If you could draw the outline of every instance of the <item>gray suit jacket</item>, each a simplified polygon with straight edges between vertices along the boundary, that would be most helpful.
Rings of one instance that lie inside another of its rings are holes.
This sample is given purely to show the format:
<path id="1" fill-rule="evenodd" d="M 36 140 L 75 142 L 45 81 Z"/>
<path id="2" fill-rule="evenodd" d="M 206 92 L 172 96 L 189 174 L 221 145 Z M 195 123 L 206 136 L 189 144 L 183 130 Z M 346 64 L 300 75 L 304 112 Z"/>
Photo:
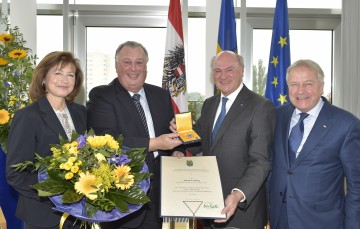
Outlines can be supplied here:
<path id="1" fill-rule="evenodd" d="M 220 101 L 220 95 L 216 95 L 210 98 L 205 101 L 202 109 L 201 116 L 194 128 L 200 135 L 202 139 L 201 147 L 189 149 L 196 154 L 202 151 L 204 156 L 216 156 L 219 168 L 224 198 L 231 193 L 232 189 L 237 188 L 244 192 L 247 200 L 236 211 L 232 218 L 225 224 L 220 226 L 256 229 L 262 228 L 266 223 L 266 194 L 264 186 L 264 182 L 269 172 L 269 157 L 268 155 L 272 145 L 274 130 L 275 117 L 273 104 L 261 96 L 251 91 L 244 85 L 227 114 L 214 140 L 213 144 L 211 144 L 211 135 L 216 112 L 218 106 Z"/>

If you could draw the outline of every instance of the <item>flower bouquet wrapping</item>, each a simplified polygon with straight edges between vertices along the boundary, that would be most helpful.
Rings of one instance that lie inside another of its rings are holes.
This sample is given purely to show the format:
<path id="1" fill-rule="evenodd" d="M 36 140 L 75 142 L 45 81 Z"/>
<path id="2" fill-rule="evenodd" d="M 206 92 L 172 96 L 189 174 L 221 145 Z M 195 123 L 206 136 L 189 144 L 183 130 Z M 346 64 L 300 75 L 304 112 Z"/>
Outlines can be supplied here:
<path id="1" fill-rule="evenodd" d="M 97 136 L 90 132 L 84 135 L 79 135 L 73 132 L 72 141 L 68 141 L 60 137 L 60 143 L 51 145 L 52 156 L 42 157 L 36 154 L 35 162 L 26 162 L 14 165 L 18 171 L 22 171 L 28 166 L 34 166 L 38 173 L 39 183 L 32 186 L 38 191 L 38 195 L 44 197 L 49 197 L 55 206 L 55 210 L 71 215 L 83 221 L 93 223 L 114 221 L 140 209 L 143 204 L 150 202 L 146 194 L 150 185 L 150 173 L 148 173 L 148 167 L 144 161 L 146 157 L 145 148 L 135 148 L 131 149 L 122 147 L 122 135 L 116 141 L 111 135 Z"/>
<path id="2" fill-rule="evenodd" d="M 0 25 L 5 26 L 5 32 L 0 34 L 0 110 L 0 143 L 3 150 L 6 154 L 6 147 L 11 121 L 15 112 L 19 109 L 31 103 L 28 94 L 28 89 L 31 81 L 33 69 L 36 61 L 36 56 L 31 55 L 31 50 L 25 46 L 26 42 L 23 38 L 23 34 L 20 32 L 18 27 L 11 28 L 6 17 L 0 17 Z"/>

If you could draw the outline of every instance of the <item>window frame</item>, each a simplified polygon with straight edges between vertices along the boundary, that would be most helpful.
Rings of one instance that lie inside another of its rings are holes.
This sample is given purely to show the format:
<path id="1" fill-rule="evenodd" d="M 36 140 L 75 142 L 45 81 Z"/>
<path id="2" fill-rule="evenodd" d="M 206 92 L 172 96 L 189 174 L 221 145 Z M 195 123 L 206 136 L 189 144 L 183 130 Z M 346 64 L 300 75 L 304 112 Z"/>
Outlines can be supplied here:
<path id="1" fill-rule="evenodd" d="M 64 19 L 64 30 L 69 32 L 68 37 L 64 39 L 64 44 L 69 44 L 68 49 L 76 55 L 84 65 L 84 70 L 86 75 L 86 36 L 86 26 L 137 27 L 166 27 L 167 20 L 168 6 L 141 6 L 81 5 L 68 4 L 69 14 L 68 20 Z M 333 79 L 340 77 L 341 65 L 341 9 L 299 9 L 289 8 L 289 23 L 290 29 L 333 30 L 333 58 L 332 83 L 337 81 Z M 247 50 L 247 47 L 252 47 L 252 29 L 272 29 L 274 8 L 253 8 L 249 7 L 243 10 L 239 7 L 235 7 L 236 18 L 240 19 L 240 12 L 246 12 L 246 19 L 245 28 L 239 31 L 247 33 L 244 35 L 238 34 L 238 38 L 244 47 L 239 49 L 245 60 L 245 77 L 244 82 L 248 85 L 252 85 L 252 50 Z M 38 14 L 53 14 L 62 15 L 63 4 L 38 4 Z M 188 6 L 185 11 L 189 17 L 205 17 L 208 7 L 194 6 Z M 183 22 L 185 45 L 185 49 L 187 46 L 187 20 L 183 18 Z M 204 77 L 208 77 L 207 63 L 204 70 Z M 84 103 L 86 96 L 84 95 L 77 100 Z M 213 52 L 206 46 L 206 55 Z M 334 85 L 332 85 L 332 97 L 336 96 L 334 89 Z M 205 99 L 212 94 L 205 94 Z M 236 25 L 241 27 L 242 22 Z M 241 49 L 245 50 L 242 53 Z"/>

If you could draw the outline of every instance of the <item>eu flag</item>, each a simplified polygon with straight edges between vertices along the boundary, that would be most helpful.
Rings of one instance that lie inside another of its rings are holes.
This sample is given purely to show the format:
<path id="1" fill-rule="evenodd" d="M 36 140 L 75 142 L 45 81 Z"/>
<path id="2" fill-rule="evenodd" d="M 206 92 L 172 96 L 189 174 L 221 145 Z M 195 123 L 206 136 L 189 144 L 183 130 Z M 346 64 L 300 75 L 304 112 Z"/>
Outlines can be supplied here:
<path id="1" fill-rule="evenodd" d="M 269 59 L 268 72 L 266 86 L 265 97 L 269 99 L 273 102 L 275 106 L 279 106 L 285 104 L 289 102 L 288 93 L 288 89 L 286 81 L 286 71 L 290 64 L 290 49 L 289 28 L 287 0 L 277 0 L 274 17 L 272 38 L 270 55 Z"/>

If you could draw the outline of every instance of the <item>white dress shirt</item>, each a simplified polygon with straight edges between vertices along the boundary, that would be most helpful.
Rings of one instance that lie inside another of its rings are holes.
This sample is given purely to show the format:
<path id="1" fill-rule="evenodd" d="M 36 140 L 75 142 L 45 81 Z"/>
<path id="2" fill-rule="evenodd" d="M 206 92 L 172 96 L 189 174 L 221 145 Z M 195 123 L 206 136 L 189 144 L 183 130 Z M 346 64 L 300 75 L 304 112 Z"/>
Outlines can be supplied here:
<path id="1" fill-rule="evenodd" d="M 319 102 L 317 104 L 314 108 L 307 112 L 306 113 L 310 115 L 304 119 L 304 132 L 302 140 L 298 149 L 297 150 L 296 157 L 298 156 L 302 149 L 304 144 L 306 141 L 310 133 L 319 114 L 324 104 L 324 101 L 320 98 Z M 289 136 L 292 129 L 300 119 L 300 113 L 303 113 L 298 109 L 296 108 L 293 113 L 292 116 L 290 124 L 289 133 L 288 137 Z"/>
<path id="2" fill-rule="evenodd" d="M 140 102 L 144 111 L 148 128 L 150 138 L 155 138 L 155 134 L 153 122 L 151 114 L 148 103 L 147 101 L 145 92 L 143 88 L 141 88 L 139 92 L 135 94 L 140 94 Z M 158 155 L 158 151 L 153 151 L 154 157 L 155 159 Z M 131 97 L 136 93 L 129 92 L 129 93 Z"/>

